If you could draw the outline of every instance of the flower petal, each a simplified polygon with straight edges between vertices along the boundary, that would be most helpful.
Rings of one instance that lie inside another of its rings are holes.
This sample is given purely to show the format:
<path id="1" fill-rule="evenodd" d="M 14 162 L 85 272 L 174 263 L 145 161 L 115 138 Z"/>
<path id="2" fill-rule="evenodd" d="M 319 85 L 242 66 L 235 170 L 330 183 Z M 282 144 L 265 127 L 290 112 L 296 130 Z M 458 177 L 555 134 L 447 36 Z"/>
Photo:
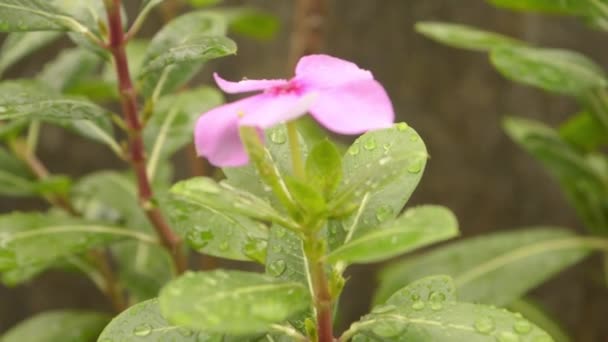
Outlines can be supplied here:
<path id="1" fill-rule="evenodd" d="M 211 164 L 220 167 L 234 167 L 246 165 L 248 162 L 248 156 L 241 142 L 239 133 L 238 122 L 242 113 L 246 113 L 259 106 L 260 95 L 250 97 L 231 103 L 220 106 L 213 109 L 200 116 L 196 124 L 195 131 L 195 145 L 198 155 L 206 157 Z"/>
<path id="2" fill-rule="evenodd" d="M 310 55 L 302 57 L 297 64 L 295 73 L 296 79 L 302 81 L 308 86 L 314 88 L 327 88 L 339 86 L 339 85 L 356 81 L 369 80 L 373 80 L 373 75 L 368 71 L 360 68 L 354 63 L 330 56 L 329 55 Z"/>
<path id="3" fill-rule="evenodd" d="M 267 79 L 257 80 L 243 80 L 238 82 L 234 82 L 228 81 L 222 78 L 216 73 L 212 74 L 219 88 L 225 92 L 230 94 L 248 92 L 267 89 L 272 87 L 285 85 L 288 81 L 281 79 L 265 80 Z"/>
<path id="4" fill-rule="evenodd" d="M 292 94 L 259 94 L 260 100 L 257 107 L 250 107 L 250 111 L 245 113 L 244 117 L 240 120 L 239 125 L 254 126 L 263 129 L 269 128 L 283 122 L 287 122 L 303 115 L 307 112 L 315 100 L 317 93 L 313 92 L 302 95 Z"/>
<path id="5" fill-rule="evenodd" d="M 358 134 L 371 130 L 391 127 L 394 120 L 394 112 L 390 99 L 382 86 L 375 79 L 350 83 L 320 92 L 310 110 L 311 114 L 318 122 L 331 131 L 342 134 Z"/>

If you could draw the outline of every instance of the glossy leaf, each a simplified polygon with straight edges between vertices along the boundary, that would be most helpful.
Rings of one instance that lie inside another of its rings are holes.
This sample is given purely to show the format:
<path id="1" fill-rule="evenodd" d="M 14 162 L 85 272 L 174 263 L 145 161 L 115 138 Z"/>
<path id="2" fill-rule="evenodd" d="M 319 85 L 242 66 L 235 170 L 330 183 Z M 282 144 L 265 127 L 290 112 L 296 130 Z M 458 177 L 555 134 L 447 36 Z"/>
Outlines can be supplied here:
<path id="1" fill-rule="evenodd" d="M 557 228 L 530 229 L 526 230 L 491 234 L 459 241 L 402 261 L 395 262 L 384 269 L 380 275 L 380 287 L 375 296 L 375 303 L 384 302 L 394 291 L 419 278 L 435 274 L 448 274 L 455 280 L 460 300 L 498 305 L 505 305 L 512 302 L 566 268 L 580 261 L 588 255 L 589 249 L 576 235 L 565 230 Z"/>
<path id="2" fill-rule="evenodd" d="M 608 167 L 608 163 L 602 156 L 594 154 L 585 155 L 573 148 L 561 139 L 557 132 L 542 123 L 524 119 L 509 118 L 504 121 L 505 129 L 512 139 L 540 161 L 558 181 L 566 195 L 586 224 L 587 228 L 595 232 L 606 232 L 608 228 L 608 215 L 606 199 L 608 195 L 608 181 L 605 177 L 605 172 Z"/>
<path id="3" fill-rule="evenodd" d="M 203 203 L 186 200 L 178 196 L 172 196 L 165 203 L 171 222 L 177 233 L 183 237 L 190 247 L 199 252 L 228 259 L 254 261 L 264 264 L 266 253 L 268 228 L 261 223 L 241 214 L 226 212 Z"/>
<path id="4" fill-rule="evenodd" d="M 48 1 L 42 0 L 0 0 L 0 19 L 2 23 L 0 26 L 0 31 L 5 32 L 32 31 L 42 31 L 55 30 L 64 31 L 69 29 L 68 25 L 72 19 Z"/>
<path id="5" fill-rule="evenodd" d="M 187 328 L 176 326 L 168 322 L 161 314 L 157 298 L 134 305 L 113 319 L 104 329 L 99 337 L 98 341 L 102 342 L 107 341 L 133 341 L 140 339 L 150 342 L 160 342 L 169 341 L 190 342 L 205 341 L 211 338 L 209 335 L 191 330 Z"/>
<path id="6" fill-rule="evenodd" d="M 72 310 L 58 310 L 54 311 L 49 311 L 38 314 L 20 323 L 5 333 L 0 339 L 4 342 L 76 342 L 95 341 L 97 337 L 105 325 L 110 321 L 110 317 L 106 314 L 102 313 Z"/>
<path id="7" fill-rule="evenodd" d="M 341 339 L 347 341 L 348 337 L 355 336 L 352 340 L 357 342 L 382 340 L 397 341 L 457 341 L 480 342 L 511 341 L 529 342 L 544 341 L 549 342 L 553 341 L 549 335 L 519 314 L 495 307 L 466 303 L 428 300 L 421 305 L 405 308 L 397 308 L 393 306 L 377 307 L 376 312 L 363 317 L 360 321 L 354 323 Z"/>
<path id="8" fill-rule="evenodd" d="M 308 184 L 314 184 L 316 188 L 321 190 L 327 199 L 338 186 L 342 178 L 342 171 L 341 156 L 338 150 L 333 143 L 328 140 L 323 140 L 315 145 L 312 149 L 306 161 L 306 173 Z"/>
<path id="9" fill-rule="evenodd" d="M 171 322 L 188 327 L 205 331 L 233 334 L 243 334 L 263 332 L 272 324 L 282 322 L 305 308 L 308 302 L 307 290 L 300 284 L 292 282 L 283 282 L 264 275 L 239 271 L 220 271 L 188 273 L 168 284 L 161 292 L 159 299 L 162 314 Z"/>
<path id="10" fill-rule="evenodd" d="M 227 24 L 223 17 L 202 11 L 198 11 L 185 14 L 171 21 L 156 34 L 150 43 L 143 59 L 142 68 L 137 77 L 143 94 L 147 97 L 151 96 L 157 87 L 157 93 L 162 94 L 172 91 L 189 80 L 202 66 L 206 58 L 204 49 L 201 50 L 197 47 L 188 51 L 188 45 L 198 46 L 203 44 L 203 41 L 195 41 L 204 37 L 223 37 L 227 29 Z M 172 56 L 177 58 L 175 63 L 171 62 L 171 58 L 167 59 L 167 53 L 176 47 L 178 50 Z M 189 59 L 185 56 L 196 56 L 200 51 L 201 59 Z M 180 49 L 188 53 L 184 56 L 178 54 Z M 191 41 L 189 45 L 183 43 Z M 167 68 L 162 67 L 171 65 Z"/>
<path id="11" fill-rule="evenodd" d="M 79 254 L 94 248 L 107 245 L 118 240 L 129 238 L 141 239 L 150 243 L 155 243 L 156 239 L 148 235 L 130 233 L 120 228 L 102 225 L 81 219 L 68 217 L 61 215 L 56 215 L 37 213 L 14 213 L 0 216 L 0 270 L 5 271 L 17 268 L 45 264 L 70 255 Z"/>
<path id="12" fill-rule="evenodd" d="M 493 64 L 501 74 L 513 81 L 540 88 L 550 92 L 578 96 L 593 88 L 602 88 L 608 84 L 602 68 L 586 57 L 578 53 L 566 50 L 534 48 L 530 47 L 514 46 L 508 47 L 504 46 L 492 50 L 490 57 Z"/>
<path id="13" fill-rule="evenodd" d="M 368 132 L 357 139 L 353 145 L 349 148 L 343 159 L 344 178 L 333 200 L 351 205 L 354 201 L 358 207 L 342 224 L 352 233 L 350 238 L 354 239 L 373 229 L 383 222 L 395 218 L 404 206 L 416 187 L 422 176 L 428 155 L 424 143 L 416 132 L 405 123 L 398 123 L 392 128 Z"/>
<path id="14" fill-rule="evenodd" d="M 400 308 L 407 308 L 420 306 L 419 302 L 437 301 L 442 302 L 452 302 L 456 301 L 456 290 L 455 285 L 451 277 L 443 275 L 439 275 L 437 276 L 430 276 L 415 281 L 394 293 L 390 297 L 385 304 L 394 306 Z"/>
<path id="15" fill-rule="evenodd" d="M 421 247 L 453 237 L 458 235 L 458 225 L 455 216 L 447 209 L 442 207 L 429 205 L 416 207 L 406 210 L 404 214 L 395 220 L 388 221 L 377 229 L 366 233 L 352 240 L 347 236 L 345 244 L 331 252 L 326 258 L 328 262 L 334 262 L 341 261 L 351 263 L 365 263 L 381 261 Z"/>
<path id="16" fill-rule="evenodd" d="M 0 54 L 0 74 L 14 64 L 18 62 L 23 58 L 29 55 L 39 49 L 49 44 L 61 36 L 61 32 L 45 31 L 39 31 L 37 32 L 19 32 L 9 34 L 3 42 Z"/>
<path id="17" fill-rule="evenodd" d="M 488 51 L 494 48 L 502 46 L 519 45 L 526 44 L 523 42 L 497 33 L 486 31 L 465 25 L 439 22 L 418 22 L 415 27 L 417 32 L 429 38 L 441 43 L 458 48 L 480 51 Z"/>

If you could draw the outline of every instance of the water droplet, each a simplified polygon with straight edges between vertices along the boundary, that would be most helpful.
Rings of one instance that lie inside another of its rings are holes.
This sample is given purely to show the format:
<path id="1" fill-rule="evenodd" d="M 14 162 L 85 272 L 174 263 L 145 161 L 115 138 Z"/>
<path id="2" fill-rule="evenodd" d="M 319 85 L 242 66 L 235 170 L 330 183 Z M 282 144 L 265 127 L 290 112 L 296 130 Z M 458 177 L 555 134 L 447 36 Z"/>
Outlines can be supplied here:
<path id="1" fill-rule="evenodd" d="M 519 337 L 515 334 L 511 332 L 505 331 L 503 331 L 498 335 L 497 340 L 500 342 L 516 342 L 520 341 Z"/>
<path id="2" fill-rule="evenodd" d="M 416 134 L 412 134 L 409 136 L 409 140 L 413 142 L 418 141 L 420 139 L 418 135 Z"/>
<path id="3" fill-rule="evenodd" d="M 276 260 L 271 263 L 268 267 L 268 271 L 270 275 L 277 277 L 284 273 L 284 272 L 286 268 L 286 264 L 284 260 Z"/>
<path id="4" fill-rule="evenodd" d="M 442 303 L 440 302 L 432 302 L 430 306 L 433 311 L 438 311 L 442 309 L 443 307 Z"/>
<path id="5" fill-rule="evenodd" d="M 404 326 L 398 323 L 391 322 L 387 321 L 380 321 L 372 328 L 372 332 L 378 336 L 388 338 L 396 336 L 402 334 L 403 330 L 404 330 Z"/>
<path id="6" fill-rule="evenodd" d="M 446 299 L 446 295 L 440 292 L 432 292 L 429 296 L 429 300 L 433 302 L 438 302 L 440 303 L 445 301 Z"/>
<path id="7" fill-rule="evenodd" d="M 393 214 L 393 208 L 387 205 L 385 205 L 380 207 L 376 210 L 376 217 L 379 222 L 383 222 L 390 218 Z"/>
<path id="8" fill-rule="evenodd" d="M 410 126 L 406 123 L 404 122 L 400 122 L 395 125 L 398 131 L 406 131 L 409 127 Z"/>
<path id="9" fill-rule="evenodd" d="M 150 324 L 144 323 L 139 325 L 134 328 L 133 333 L 135 336 L 142 337 L 149 336 L 152 331 L 152 327 Z"/>
<path id="10" fill-rule="evenodd" d="M 277 237 L 284 237 L 286 234 L 286 229 L 280 228 L 276 228 L 276 233 Z"/>
<path id="11" fill-rule="evenodd" d="M 532 326 L 529 321 L 523 320 L 519 320 L 515 322 L 513 329 L 518 333 L 524 335 L 522 334 L 526 334 L 531 331 L 532 327 Z"/>
<path id="12" fill-rule="evenodd" d="M 279 129 L 274 129 L 270 134 L 270 138 L 273 143 L 278 144 L 284 144 L 286 141 L 286 136 L 283 130 Z"/>
<path id="13" fill-rule="evenodd" d="M 477 331 L 484 334 L 488 334 L 492 331 L 493 331 L 495 327 L 493 319 L 489 317 L 481 317 L 474 322 L 474 326 Z"/>
<path id="14" fill-rule="evenodd" d="M 419 294 L 415 293 L 411 295 L 410 298 L 413 301 L 419 301 L 421 297 L 420 296 Z"/>
<path id="15" fill-rule="evenodd" d="M 422 163 L 421 161 L 418 161 L 414 162 L 408 166 L 407 171 L 410 173 L 415 174 L 419 173 L 422 169 Z"/>
<path id="16" fill-rule="evenodd" d="M 416 301 L 411 305 L 412 309 L 413 309 L 417 311 L 424 309 L 425 305 L 426 304 L 422 301 Z"/>
<path id="17" fill-rule="evenodd" d="M 214 234 L 209 230 L 194 230 L 189 232 L 186 237 L 188 242 L 191 247 L 197 250 L 203 249 L 214 237 Z"/>
<path id="18" fill-rule="evenodd" d="M 375 138 L 371 137 L 364 143 L 364 148 L 369 151 L 371 151 L 375 149 L 377 145 Z"/>
<path id="19" fill-rule="evenodd" d="M 245 255 L 254 260 L 260 263 L 265 263 L 266 257 L 267 245 L 267 241 L 262 239 L 248 238 L 248 239 L 244 246 L 243 251 Z"/>
<path id="20" fill-rule="evenodd" d="M 360 150 L 359 146 L 355 144 L 356 145 L 353 145 L 349 148 L 348 153 L 353 156 L 358 154 L 360 151 Z"/>

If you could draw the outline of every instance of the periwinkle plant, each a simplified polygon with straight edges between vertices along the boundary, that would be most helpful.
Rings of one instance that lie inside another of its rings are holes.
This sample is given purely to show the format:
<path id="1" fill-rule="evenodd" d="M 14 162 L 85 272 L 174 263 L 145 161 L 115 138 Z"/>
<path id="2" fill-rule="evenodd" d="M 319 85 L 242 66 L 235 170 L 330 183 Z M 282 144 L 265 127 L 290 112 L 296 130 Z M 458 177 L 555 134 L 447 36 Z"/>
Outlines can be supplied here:
<path id="1" fill-rule="evenodd" d="M 59 310 L 36 315 L 6 332 L 1 341 L 323 341 L 552 341 L 550 336 L 519 314 L 495 307 L 458 301 L 453 279 L 443 274 L 420 279 L 398 290 L 340 335 L 333 331 L 333 320 L 345 281 L 344 273 L 349 265 L 382 261 L 459 234 L 456 219 L 448 209 L 428 204 L 402 210 L 423 174 L 428 154 L 420 136 L 405 123 L 393 124 L 393 110 L 385 91 L 370 73 L 349 62 L 325 55 L 304 56 L 293 80 L 229 82 L 216 77 L 219 87 L 228 92 L 263 90 L 263 94 L 221 106 L 221 96 L 213 88 L 203 87 L 178 91 L 202 66 L 205 60 L 235 53 L 236 46 L 225 34 L 231 23 L 252 14 L 248 11 L 220 9 L 193 11 L 171 20 L 150 42 L 133 40 L 146 17 L 159 0 L 142 1 L 139 15 L 131 23 L 123 17 L 120 0 L 75 2 L 36 0 L 0 0 L 0 29 L 10 33 L 0 59 L 5 67 L 17 60 L 14 55 L 32 52 L 64 31 L 78 44 L 49 64 L 36 79 L 0 82 L 0 136 L 9 148 L 0 150 L 2 191 L 5 195 L 42 197 L 53 207 L 45 212 L 14 212 L 0 216 L 0 270 L 4 284 L 17 285 L 50 268 L 75 269 L 88 276 L 111 301 L 119 314 L 111 320 L 106 313 Z M 36 144 L 42 123 L 55 124 L 103 144 L 131 166 L 130 172 L 99 171 L 76 180 L 51 174 L 36 156 Z M 171 184 L 170 157 L 193 138 L 195 127 L 197 151 L 223 170 L 226 180 L 198 177 Z M 192 271 L 187 256 L 190 251 L 263 265 L 265 273 L 230 270 Z M 296 118 L 307 112 L 333 132 L 362 135 L 346 150 L 339 148 L 326 137 L 308 133 Z M 100 105 L 109 102 L 120 102 L 123 116 L 114 115 Z M 127 141 L 117 142 L 115 130 L 121 130 Z M 94 77 L 103 63 L 103 77 Z"/>

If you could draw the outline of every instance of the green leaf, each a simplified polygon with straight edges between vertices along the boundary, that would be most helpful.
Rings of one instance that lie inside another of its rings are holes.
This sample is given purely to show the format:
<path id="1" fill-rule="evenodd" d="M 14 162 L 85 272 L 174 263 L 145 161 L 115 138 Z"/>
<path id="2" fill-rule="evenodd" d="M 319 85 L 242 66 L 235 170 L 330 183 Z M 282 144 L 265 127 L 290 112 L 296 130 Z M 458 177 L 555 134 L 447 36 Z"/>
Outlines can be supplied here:
<path id="1" fill-rule="evenodd" d="M 420 301 L 423 305 L 427 305 L 423 302 L 433 302 L 439 301 L 444 302 L 452 302 L 456 301 L 456 290 L 455 285 L 451 277 L 442 275 L 430 276 L 417 280 L 394 293 L 386 302 L 387 307 L 389 305 L 401 308 L 407 308 L 421 306 Z"/>
<path id="2" fill-rule="evenodd" d="M 530 229 L 520 231 L 496 233 L 459 241 L 402 261 L 395 262 L 384 269 L 380 274 L 380 286 L 375 296 L 375 303 L 384 302 L 392 293 L 409 283 L 422 277 L 435 274 L 447 274 L 454 278 L 460 299 L 473 302 L 498 305 L 505 305 L 512 302 L 566 268 L 582 260 L 588 253 L 588 248 L 583 240 L 571 232 L 557 228 Z"/>
<path id="3" fill-rule="evenodd" d="M 326 202 L 322 193 L 318 191 L 308 182 L 304 182 L 299 180 L 294 177 L 287 175 L 284 179 L 291 198 L 292 197 L 298 208 L 297 215 L 307 218 L 313 217 L 317 218 L 326 214 L 327 210 Z"/>
<path id="4" fill-rule="evenodd" d="M 347 236 L 345 244 L 331 252 L 326 258 L 328 262 L 336 262 L 341 261 L 351 263 L 365 263 L 381 261 L 430 244 L 444 240 L 458 235 L 458 225 L 455 216 L 447 208 L 428 205 L 411 208 L 398 218 L 394 220 L 388 221 L 376 229 L 351 240 Z"/>
<path id="5" fill-rule="evenodd" d="M 521 11 L 532 12 L 544 12 L 558 14 L 568 14 L 577 15 L 585 12 L 590 6 L 588 0 L 562 0 L 558 1 L 552 0 L 487 0 L 492 4 L 498 7 Z"/>
<path id="6" fill-rule="evenodd" d="M 202 253 L 235 260 L 246 260 L 264 263 L 266 252 L 268 228 L 261 223 L 251 219 L 246 216 L 232 212 L 227 212 L 209 205 L 204 202 L 196 202 L 177 196 L 171 196 L 165 203 L 172 225 L 178 234 L 183 237 L 190 247 Z"/>
<path id="7" fill-rule="evenodd" d="M 200 333 L 183 327 L 176 326 L 168 322 L 161 314 L 157 298 L 134 305 L 114 318 L 105 328 L 99 337 L 98 341 L 130 341 L 140 339 L 150 342 L 159 342 L 170 341 L 189 342 L 206 341 L 210 336 L 204 333 Z"/>
<path id="8" fill-rule="evenodd" d="M 169 49 L 158 55 L 151 58 L 144 65 L 140 73 L 140 77 L 145 77 L 148 73 L 156 72 L 172 65 L 186 64 L 196 62 L 206 61 L 236 53 L 236 45 L 231 39 L 221 36 L 210 36 L 203 34 L 199 36 L 191 36 L 186 39 L 181 40 L 178 45 L 171 46 Z"/>
<path id="9" fill-rule="evenodd" d="M 38 314 L 18 324 L 3 335 L 0 339 L 4 342 L 78 342 L 95 341 L 97 337 L 105 325 L 110 321 L 110 317 L 106 314 L 94 312 L 71 310 L 58 310 L 54 311 L 49 311 Z"/>
<path id="10" fill-rule="evenodd" d="M 3 42 L 0 54 L 0 74 L 2 73 L 11 66 L 37 50 L 49 44 L 61 36 L 61 32 L 45 31 L 40 31 L 38 32 L 19 32 L 9 34 Z"/>
<path id="11" fill-rule="evenodd" d="M 5 32 L 30 31 L 41 31 L 56 30 L 63 31 L 68 30 L 68 22 L 73 19 L 69 18 L 63 12 L 48 1 L 40 0 L 0 0 L 0 31 Z"/>
<path id="12" fill-rule="evenodd" d="M 603 128 L 598 120 L 587 112 L 581 112 L 571 117 L 567 121 L 561 124 L 559 128 L 559 135 L 568 143 L 584 151 L 595 151 L 601 146 L 608 144 L 608 132 Z"/>
<path id="13" fill-rule="evenodd" d="M 422 176 L 428 155 L 424 143 L 416 132 L 405 123 L 398 123 L 392 128 L 368 132 L 357 139 L 353 145 L 349 148 L 343 159 L 344 179 L 334 198 L 334 202 L 350 204 L 354 201 L 358 207 L 343 223 L 353 239 L 360 236 L 376 227 L 381 223 L 396 217 L 412 194 Z"/>
<path id="14" fill-rule="evenodd" d="M 173 96 L 168 96 L 160 99 L 155 109 L 155 112 L 144 128 L 144 142 L 150 157 L 148 163 L 148 175 L 154 175 L 158 163 L 164 161 L 177 151 L 193 140 L 193 133 L 195 124 L 197 119 L 201 113 L 221 104 L 223 101 L 223 97 L 218 91 L 213 88 L 207 87 L 200 87 L 194 89 L 185 91 Z"/>
<path id="15" fill-rule="evenodd" d="M 331 193 L 332 194 L 340 183 L 343 175 L 341 156 L 338 150 L 332 142 L 326 139 L 314 145 L 306 161 L 306 172 L 307 180 L 310 184 L 314 184 L 325 196 L 327 199 Z"/>
<path id="16" fill-rule="evenodd" d="M 38 75 L 38 79 L 43 83 L 53 89 L 61 92 L 94 73 L 101 61 L 98 55 L 82 48 L 72 48 L 64 50 L 53 60 L 46 64 L 42 72 Z"/>
<path id="17" fill-rule="evenodd" d="M 568 95 L 579 96 L 591 89 L 605 87 L 608 83 L 602 68 L 583 55 L 572 51 L 553 49 L 546 49 L 518 46 L 503 46 L 492 50 L 490 57 L 491 61 L 501 74 L 513 81 L 532 86 L 538 87 L 547 91 Z"/>
<path id="18" fill-rule="evenodd" d="M 292 282 L 283 282 L 263 275 L 239 271 L 220 271 L 188 273 L 167 285 L 161 292 L 159 299 L 162 314 L 171 322 L 191 328 L 213 333 L 243 334 L 263 332 L 267 330 L 271 324 L 282 322 L 306 307 L 309 300 L 305 287 L 300 284 Z"/>
<path id="19" fill-rule="evenodd" d="M 608 165 L 602 156 L 593 154 L 583 155 L 561 139 L 557 132 L 542 123 L 524 119 L 508 118 L 504 122 L 504 128 L 511 138 L 541 162 L 558 181 L 569 200 L 576 209 L 588 229 L 595 232 L 606 232 L 608 228 L 608 204 L 606 200 L 608 196 L 608 181 L 605 176 Z"/>
<path id="20" fill-rule="evenodd" d="M 486 31 L 469 26 L 458 24 L 435 22 L 419 22 L 414 26 L 417 32 L 427 37 L 436 41 L 453 47 L 479 51 L 488 51 L 494 48 L 502 46 L 519 45 L 525 44 L 524 42 L 496 33 Z"/>
<path id="21" fill-rule="evenodd" d="M 113 137 L 113 129 L 106 110 L 87 100 L 62 95 L 38 82 L 28 81 L 5 81 L 0 84 L 0 120 L 40 120 L 65 127 L 93 140 L 106 144 L 116 152 L 120 152 L 120 148 Z"/>
<path id="22" fill-rule="evenodd" d="M 264 200 L 252 194 L 233 187 L 226 182 L 217 183 L 212 179 L 205 177 L 197 177 L 176 183 L 171 189 L 171 193 L 179 199 L 196 205 L 205 208 L 205 207 L 225 213 L 233 213 L 243 215 L 258 220 L 270 222 L 285 223 L 289 228 L 295 225 L 277 212 Z"/>
<path id="23" fill-rule="evenodd" d="M 150 43 L 143 59 L 142 68 L 137 77 L 139 86 L 145 97 L 150 97 L 158 87 L 157 93 L 162 94 L 173 91 L 186 82 L 199 71 L 207 57 L 204 46 L 210 46 L 202 37 L 220 38 L 226 34 L 227 24 L 222 16 L 202 11 L 197 11 L 185 14 L 171 21 L 156 34 Z M 227 41 L 221 40 L 219 50 L 224 51 L 229 47 Z M 177 63 L 171 62 L 171 58 L 167 59 L 168 56 L 175 57 Z M 211 51 L 211 57 L 217 55 Z M 171 54 L 172 49 L 177 49 Z M 189 49 L 189 45 L 195 47 Z M 198 56 L 202 58 L 191 58 Z"/>
<path id="24" fill-rule="evenodd" d="M 404 308 L 397 308 L 393 306 L 377 307 L 375 311 L 354 323 L 341 339 L 345 341 L 354 336 L 353 341 L 456 341 L 479 342 L 511 341 L 530 342 L 544 341 L 549 342 L 553 341 L 549 335 L 519 314 L 495 307 L 465 303 L 428 300 L 424 305 Z"/>
<path id="25" fill-rule="evenodd" d="M 566 332 L 560 327 L 559 323 L 555 321 L 553 317 L 537 303 L 529 299 L 518 299 L 509 305 L 508 308 L 513 311 L 521 313 L 525 317 L 533 323 L 551 335 L 555 342 L 571 342 L 571 339 Z"/>
<path id="26" fill-rule="evenodd" d="M 155 238 L 148 235 L 132 233 L 120 228 L 102 225 L 81 219 L 64 216 L 38 213 L 13 213 L 0 216 L 0 272 L 17 268 L 45 264 L 70 255 L 79 254 L 94 248 L 106 245 L 124 238 L 135 238 L 152 243 L 156 243 Z"/>

